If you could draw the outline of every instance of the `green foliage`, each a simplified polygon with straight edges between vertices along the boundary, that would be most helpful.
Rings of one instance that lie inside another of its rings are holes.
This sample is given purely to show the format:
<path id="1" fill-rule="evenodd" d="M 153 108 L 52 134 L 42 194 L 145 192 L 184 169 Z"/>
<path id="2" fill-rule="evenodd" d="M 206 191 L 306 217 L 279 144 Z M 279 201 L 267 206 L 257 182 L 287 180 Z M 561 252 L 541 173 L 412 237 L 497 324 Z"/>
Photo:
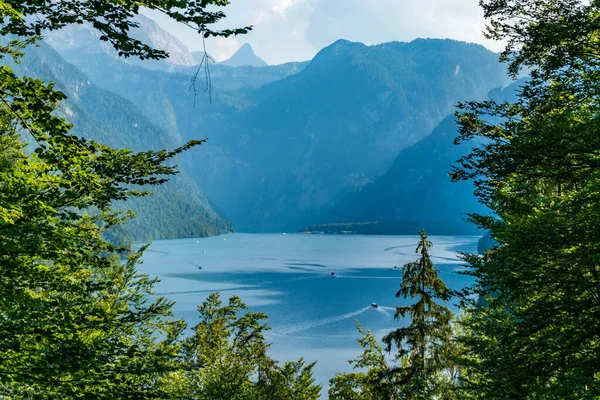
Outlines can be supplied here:
<path id="1" fill-rule="evenodd" d="M 464 361 L 470 372 L 465 378 L 464 392 L 478 398 L 531 398 L 535 399 L 596 398 L 600 395 L 600 336 L 597 325 L 600 319 L 599 242 L 600 191 L 598 169 L 600 165 L 598 85 L 600 43 L 598 39 L 600 7 L 597 1 L 585 2 L 571 0 L 535 1 L 482 1 L 487 18 L 491 19 L 488 30 L 490 37 L 508 42 L 503 55 L 514 75 L 526 68 L 532 79 L 525 83 L 515 103 L 475 102 L 462 104 L 458 116 L 461 129 L 458 141 L 486 138 L 483 144 L 461 159 L 453 174 L 454 179 L 473 179 L 480 199 L 491 208 L 496 218 L 473 215 L 473 220 L 489 231 L 498 245 L 483 256 L 470 255 L 465 258 L 478 282 L 469 294 L 480 294 L 481 301 L 464 298 L 469 310 L 464 320 L 465 333 L 461 339 L 465 347 Z"/>
<path id="2" fill-rule="evenodd" d="M 425 232 L 421 229 L 419 243 L 416 250 L 421 256 L 417 261 L 405 264 L 403 268 L 403 278 L 396 297 L 413 298 L 417 297 L 418 301 L 414 305 L 398 307 L 395 316 L 398 321 L 408 315 L 411 321 L 409 325 L 389 332 L 383 339 L 389 353 L 394 345 L 398 349 L 393 363 L 388 362 L 383 349 L 370 331 L 365 331 L 359 323 L 358 330 L 363 336 L 358 341 L 364 352 L 358 359 L 349 361 L 354 367 L 365 371 L 337 375 L 330 382 L 329 396 L 331 400 L 362 399 L 374 400 L 395 399 L 457 399 L 455 387 L 459 380 L 460 370 L 455 361 L 460 350 L 453 340 L 452 313 L 448 308 L 435 302 L 435 300 L 448 300 L 449 292 L 444 283 L 438 276 L 429 254 L 432 244 L 427 238 Z"/>
<path id="3" fill-rule="evenodd" d="M 143 193 L 127 188 L 132 184 L 157 184 L 176 171 L 162 163 L 188 146 L 169 152 L 132 153 L 78 138 L 69 133 L 70 126 L 54 115 L 58 102 L 64 99 L 64 95 L 38 80 L 16 77 L 5 65 L 0 71 L 0 211 L 0 265 L 2 269 L 0 313 L 0 394 L 5 398 L 159 398 L 163 395 L 153 382 L 164 371 L 172 369 L 178 344 L 173 341 L 182 331 L 181 323 L 168 321 L 172 305 L 163 298 L 148 301 L 154 281 L 136 272 L 135 265 L 142 253 L 138 252 L 123 263 L 114 254 L 117 249 L 100 238 L 103 229 L 117 224 L 127 217 L 109 209 L 113 199 L 125 200 Z M 37 144 L 33 155 L 25 155 L 24 134 Z"/>
<path id="4" fill-rule="evenodd" d="M 16 75 L 9 65 L 2 65 L 0 73 L 0 396 L 4 399 L 82 398 L 89 399 L 180 399 L 183 389 L 173 377 L 201 382 L 200 393 L 209 398 L 260 398 L 248 394 L 255 390 L 276 393 L 283 398 L 317 399 L 320 388 L 313 384 L 312 366 L 300 361 L 279 366 L 265 356 L 267 347 L 262 335 L 264 315 L 250 313 L 234 316 L 246 307 L 237 298 L 223 308 L 214 294 L 200 309 L 202 319 L 191 339 L 182 339 L 186 326 L 183 321 L 172 319 L 172 303 L 152 292 L 155 280 L 137 272 L 136 266 L 146 247 L 122 260 L 119 256 L 129 249 L 115 247 L 103 238 L 104 233 L 116 240 L 122 238 L 122 226 L 133 214 L 114 209 L 115 201 L 127 204 L 130 199 L 146 197 L 149 187 L 166 183 L 177 171 L 172 162 L 176 156 L 202 142 L 193 140 L 172 150 L 142 151 L 119 149 L 76 135 L 58 110 L 67 95 L 40 80 Z M 25 34 L 24 42 L 12 41 L 0 47 L 1 57 L 21 57 L 23 44 L 30 43 L 41 29 L 55 29 L 84 20 L 92 23 L 123 54 L 152 58 L 164 55 L 128 38 L 129 18 L 142 5 L 159 8 L 178 21 L 214 23 L 223 14 L 201 12 L 207 4 L 226 5 L 226 1 L 202 2 L 171 1 L 139 2 L 105 1 L 2 1 L 0 5 L 1 34 Z M 259 365 L 272 380 L 253 379 Z M 228 31 L 214 32 L 200 25 L 201 33 L 228 35 Z M 231 374 L 232 381 L 223 380 L 223 372 Z M 234 343 L 229 350 L 230 335 Z"/>
<path id="5" fill-rule="evenodd" d="M 181 351 L 181 360 L 189 368 L 167 375 L 161 383 L 175 393 L 177 398 L 187 398 L 213 400 L 243 400 L 268 399 L 281 400 L 290 399 L 315 400 L 319 398 L 321 386 L 314 384 L 312 369 L 315 363 L 306 365 L 302 359 L 296 362 L 287 362 L 281 366 L 267 356 L 268 345 L 263 334 L 269 327 L 264 323 L 267 318 L 263 313 L 248 312 L 244 303 L 237 297 L 230 298 L 228 305 L 223 305 L 218 293 L 213 293 L 198 309 L 201 321 L 193 328 L 193 335 L 185 339 Z"/>
<path id="6" fill-rule="evenodd" d="M 409 326 L 396 329 L 383 338 L 389 352 L 394 344 L 398 350 L 397 356 L 400 361 L 400 365 L 390 370 L 390 374 L 394 375 L 399 389 L 405 399 L 429 399 L 439 396 L 447 397 L 443 390 L 444 369 L 447 369 L 450 363 L 449 355 L 452 345 L 451 339 L 452 331 L 451 321 L 454 314 L 446 307 L 435 302 L 437 300 L 448 301 L 449 292 L 444 283 L 438 276 L 429 254 L 432 244 L 428 239 L 425 232 L 420 230 L 420 241 L 416 250 L 421 255 L 417 261 L 405 264 L 403 268 L 403 276 L 399 291 L 396 293 L 396 297 L 417 298 L 417 302 L 413 305 L 397 307 L 395 318 L 399 320 L 408 315 L 411 322 Z"/>
<path id="7" fill-rule="evenodd" d="M 374 335 L 370 331 L 366 331 L 357 321 L 357 329 L 363 336 L 357 340 L 363 351 L 360 357 L 354 360 L 349 361 L 355 369 L 366 369 L 366 371 L 341 374 L 337 374 L 334 378 L 330 380 L 329 400 L 385 400 L 394 398 L 398 398 L 398 387 L 394 385 L 393 376 L 390 377 L 389 372 L 390 368 L 388 365 L 383 348 L 379 345 Z"/>

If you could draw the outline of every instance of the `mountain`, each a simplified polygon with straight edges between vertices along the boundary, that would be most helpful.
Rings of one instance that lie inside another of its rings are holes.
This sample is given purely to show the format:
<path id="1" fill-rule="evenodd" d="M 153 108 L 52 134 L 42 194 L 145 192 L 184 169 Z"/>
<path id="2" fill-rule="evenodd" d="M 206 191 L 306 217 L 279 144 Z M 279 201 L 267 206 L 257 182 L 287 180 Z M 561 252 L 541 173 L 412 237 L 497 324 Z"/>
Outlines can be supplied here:
<path id="1" fill-rule="evenodd" d="M 67 60 L 75 65 L 98 86 L 117 94 L 134 103 L 150 121 L 164 130 L 176 141 L 181 142 L 183 137 L 191 139 L 213 138 L 214 131 L 211 127 L 220 125 L 220 121 L 228 115 L 244 107 L 246 94 L 257 87 L 282 79 L 303 69 L 307 63 L 291 63 L 260 68 L 246 67 L 233 67 L 216 64 L 209 64 L 211 84 L 210 96 L 205 90 L 205 79 L 203 70 L 196 83 L 197 95 L 190 90 L 190 79 L 197 71 L 197 67 L 180 68 L 170 72 L 146 69 L 111 57 L 105 54 L 98 53 L 86 58 L 81 58 L 66 54 Z M 194 159 L 194 164 L 201 164 L 210 167 L 209 154 L 215 148 L 211 145 L 203 148 L 203 160 Z M 217 150 L 217 157 L 221 157 L 223 150 Z M 202 179 L 199 173 L 196 178 Z"/>
<path id="2" fill-rule="evenodd" d="M 339 41 L 324 49 L 302 70 L 281 80 L 265 85 L 246 94 L 243 103 L 236 109 L 215 111 L 203 127 L 210 136 L 211 160 L 208 175 L 206 163 L 196 166 L 190 161 L 190 174 L 203 173 L 203 181 L 198 181 L 202 190 L 231 217 L 239 230 L 295 230 L 316 220 L 319 211 L 328 206 L 339 193 L 349 189 L 356 190 L 387 172 L 399 152 L 427 136 L 453 109 L 454 104 L 463 99 L 485 99 L 489 90 L 505 83 L 508 79 L 497 55 L 481 46 L 449 40 L 416 40 L 409 43 L 396 42 L 373 46 L 345 41 Z M 221 116 L 218 121 L 213 118 L 217 113 Z"/>
<path id="3" fill-rule="evenodd" d="M 470 151 L 477 142 L 454 145 L 454 138 L 459 134 L 454 115 L 449 115 L 437 126 L 430 135 L 412 146 L 401 151 L 388 171 L 375 181 L 366 185 L 356 193 L 348 191 L 340 196 L 325 212 L 321 220 L 324 224 L 310 227 L 308 230 L 318 231 L 332 228 L 350 230 L 373 234 L 413 234 L 423 227 L 431 234 L 471 234 L 478 233 L 478 228 L 464 220 L 467 213 L 480 213 L 485 214 L 489 211 L 481 204 L 473 194 L 473 185 L 469 182 L 452 183 L 448 175 L 452 164 Z M 523 83 L 521 79 L 504 88 L 497 88 L 489 92 L 488 98 L 498 101 L 514 101 L 516 92 Z M 352 222 L 364 222 L 362 224 L 348 224 Z M 363 224 L 378 221 L 378 224 Z"/>
<path id="4" fill-rule="evenodd" d="M 357 192 L 348 192 L 332 205 L 323 221 L 327 223 L 340 222 L 361 222 L 376 221 L 385 223 L 385 230 L 375 230 L 369 233 L 411 234 L 424 227 L 430 234 L 468 234 L 477 233 L 477 229 L 463 220 L 464 214 L 468 212 L 485 212 L 484 208 L 472 194 L 473 186 L 468 182 L 452 183 L 447 175 L 453 162 L 469 151 L 469 145 L 455 146 L 453 140 L 457 134 L 457 127 L 454 116 L 448 116 L 435 128 L 431 134 L 412 146 L 401 151 L 388 171 L 373 182 L 366 185 Z"/>
<path id="5" fill-rule="evenodd" d="M 269 65 L 263 60 L 255 54 L 250 44 L 245 43 L 228 59 L 221 62 L 221 64 L 236 67 L 244 66 L 261 67 Z"/>
<path id="6" fill-rule="evenodd" d="M 149 43 L 154 47 L 158 49 L 165 50 L 170 56 L 161 63 L 171 66 L 192 66 L 197 63 L 187 47 L 180 41 L 176 37 L 165 31 L 153 20 L 141 14 L 137 14 L 136 19 L 140 26 L 132 31 L 132 36 L 140 40 L 145 43 Z M 161 61 L 148 65 L 147 60 L 141 61 L 135 60 L 143 66 L 150 69 L 154 65 L 160 65 Z"/>
<path id="7" fill-rule="evenodd" d="M 71 24 L 60 30 L 44 33 L 44 39 L 66 59 L 71 61 L 80 60 L 84 62 L 90 57 L 100 53 L 130 64 L 139 65 L 147 69 L 168 70 L 183 66 L 192 66 L 198 64 L 187 47 L 176 38 L 162 29 L 155 21 L 140 14 L 135 17 L 139 27 L 132 29 L 131 33 L 133 37 L 158 49 L 166 51 L 169 55 L 168 59 L 160 60 L 146 60 L 142 61 L 134 57 L 125 59 L 119 58 L 116 52 L 110 44 L 99 40 L 100 34 L 88 24 Z"/>
<path id="8" fill-rule="evenodd" d="M 130 100 L 154 123 L 176 140 L 209 138 L 199 157 L 196 153 L 183 155 L 181 165 L 215 205 L 234 222 L 237 230 L 252 231 L 292 230 L 327 220 L 327 210 L 341 198 L 375 181 L 388 171 L 399 153 L 424 138 L 452 112 L 454 104 L 464 99 L 485 100 L 490 89 L 504 85 L 508 80 L 504 67 L 498 61 L 498 55 L 478 45 L 448 40 L 419 39 L 409 43 L 395 42 L 372 46 L 340 40 L 322 50 L 309 63 L 295 63 L 257 68 L 209 64 L 210 80 L 206 80 L 203 69 L 196 82 L 197 94 L 189 91 L 191 79 L 198 67 L 180 68 L 174 71 L 150 71 L 98 53 L 85 59 L 66 54 L 93 82 Z M 205 91 L 207 82 L 211 90 Z"/>
<path id="9" fill-rule="evenodd" d="M 58 89 L 63 91 L 68 97 L 59 113 L 74 125 L 74 133 L 116 147 L 126 147 L 136 151 L 153 150 L 175 147 L 181 143 L 149 120 L 133 103 L 92 83 L 79 69 L 63 60 L 58 53 L 42 42 L 39 47 L 29 48 L 21 64 L 10 66 L 18 73 L 40 78 L 46 81 L 54 81 Z M 116 204 L 122 209 L 130 209 L 137 213 L 136 218 L 127 224 L 127 229 L 135 242 L 169 238 L 208 236 L 232 231 L 231 223 L 221 218 L 198 188 L 197 184 L 183 172 L 173 178 L 168 184 L 153 189 L 154 194 L 148 197 L 135 199 L 125 204 Z M 191 150 L 201 152 L 201 149 Z"/>

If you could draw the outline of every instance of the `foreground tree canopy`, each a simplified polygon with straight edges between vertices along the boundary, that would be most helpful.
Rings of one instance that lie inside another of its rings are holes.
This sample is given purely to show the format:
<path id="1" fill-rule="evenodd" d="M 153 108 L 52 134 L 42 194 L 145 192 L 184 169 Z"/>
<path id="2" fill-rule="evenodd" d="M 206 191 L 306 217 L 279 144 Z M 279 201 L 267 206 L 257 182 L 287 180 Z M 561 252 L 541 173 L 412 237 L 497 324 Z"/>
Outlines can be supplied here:
<path id="1" fill-rule="evenodd" d="M 488 34 L 490 38 L 508 42 L 502 56 L 515 77 L 522 71 L 530 76 L 521 89 L 516 104 L 485 102 L 464 103 L 457 114 L 460 125 L 459 141 L 485 138 L 484 144 L 462 160 L 453 173 L 454 179 L 474 179 L 480 199 L 493 211 L 494 216 L 473 216 L 474 221 L 489 231 L 499 245 L 483 257 L 466 257 L 478 282 L 473 291 L 484 301 L 468 301 L 463 342 L 467 350 L 464 360 L 472 372 L 464 389 L 483 398 L 598 398 L 600 394 L 600 261 L 598 257 L 600 246 L 600 145 L 599 138 L 600 50 L 600 3 L 569 0 L 482 1 L 486 17 L 490 19 Z"/>
<path id="2" fill-rule="evenodd" d="M 155 281 L 135 270 L 144 248 L 122 259 L 126 251 L 103 240 L 104 230 L 119 226 L 133 215 L 113 210 L 112 203 L 149 194 L 147 187 L 161 184 L 178 171 L 168 161 L 202 141 L 192 141 L 177 149 L 136 153 L 85 140 L 70 133 L 71 125 L 54 113 L 66 97 L 49 83 L 16 75 L 6 64 L 0 68 L 0 396 L 4 398 L 195 398 L 218 399 L 290 398 L 317 399 L 321 388 L 312 379 L 312 366 L 301 361 L 279 365 L 266 356 L 267 344 L 261 332 L 267 329 L 264 315 L 244 312 L 246 306 L 234 297 L 226 307 L 214 294 L 199 308 L 200 322 L 191 338 L 184 339 L 185 322 L 172 318 L 171 303 L 151 292 Z M 110 42 L 121 56 L 158 59 L 168 55 L 128 36 L 129 28 L 136 26 L 134 17 L 142 6 L 157 10 L 209 37 L 246 33 L 248 29 L 214 30 L 210 27 L 225 16 L 218 8 L 228 1 L 0 1 L 0 6 L 0 58 L 19 60 L 26 46 L 34 44 L 46 30 L 59 29 L 69 24 L 89 23 L 103 34 L 101 39 Z"/>
<path id="3" fill-rule="evenodd" d="M 459 105 L 460 141 L 477 140 L 478 147 L 460 161 L 451 174 L 455 180 L 474 180 L 477 194 L 493 213 L 472 216 L 473 221 L 489 232 L 498 245 L 483 256 L 464 255 L 476 283 L 461 294 L 465 313 L 458 327 L 451 325 L 451 313 L 443 303 L 449 293 L 431 263 L 428 238 L 423 233 L 417 250 L 421 259 L 404 267 L 399 297 L 417 298 L 414 305 L 398 308 L 397 317 L 409 316 L 412 323 L 385 336 L 386 344 L 399 350 L 393 363 L 371 333 L 361 328 L 363 353 L 353 364 L 366 370 L 336 376 L 329 393 L 334 399 L 471 398 L 591 399 L 600 397 L 600 256 L 600 149 L 598 116 L 600 112 L 600 2 L 569 0 L 481 0 L 489 22 L 488 37 L 508 43 L 502 57 L 515 77 L 521 72 L 529 74 L 515 103 L 469 102 Z M 240 299 L 233 297 L 225 305 L 216 293 L 199 306 L 199 322 L 185 338 L 186 322 L 172 318 L 172 304 L 152 292 L 155 281 L 135 270 L 144 248 L 132 254 L 104 240 L 105 230 L 118 227 L 134 216 L 114 210 L 113 203 L 149 194 L 147 189 L 178 173 L 171 162 L 180 153 L 202 143 L 194 140 L 177 149 L 135 153 L 73 136 L 70 124 L 55 114 L 65 97 L 49 83 L 17 75 L 5 64 L 0 69 L 0 397 L 10 399 L 38 398 L 175 399 L 318 399 L 321 387 L 314 382 L 312 365 L 300 360 L 279 365 L 267 356 L 266 315 L 248 311 Z M 92 25 L 124 58 L 161 59 L 168 55 L 128 36 L 141 6 L 154 9 L 208 37 L 247 33 L 249 27 L 219 30 L 211 28 L 222 19 L 227 0 L 85 1 L 0 1 L 0 58 L 19 60 L 25 47 L 34 44 L 44 32 L 83 22 Z"/>
<path id="4" fill-rule="evenodd" d="M 419 353 L 418 348 L 425 336 L 418 335 L 418 312 L 409 306 L 398 311 L 412 312 L 413 324 L 387 336 L 387 340 L 395 339 L 401 349 L 399 357 L 410 355 L 403 370 L 414 383 L 406 387 L 394 381 L 394 398 L 459 398 L 596 399 L 600 397 L 600 238 L 600 125 L 598 117 L 600 113 L 600 2 L 575 0 L 481 0 L 481 4 L 488 21 L 487 37 L 507 43 L 502 56 L 514 78 L 526 75 L 514 104 L 490 101 L 461 103 L 457 114 L 460 130 L 456 143 L 473 140 L 476 146 L 472 152 L 458 161 L 451 174 L 454 180 L 474 180 L 477 197 L 492 210 L 489 215 L 471 215 L 472 222 L 489 231 L 497 245 L 483 255 L 463 254 L 476 283 L 459 294 L 464 313 L 442 363 L 451 377 L 446 386 L 434 381 L 430 393 L 423 393 L 424 384 L 418 380 L 425 355 L 435 357 L 435 349 Z M 365 352 L 357 365 L 370 367 L 368 373 L 337 375 L 329 392 L 338 398 L 386 398 L 379 389 L 385 388 L 387 374 L 381 370 L 393 371 L 367 333 L 361 343 Z M 415 275 L 405 268 L 402 287 L 407 294 Z M 435 335 L 437 340 L 450 338 L 446 329 Z M 437 320 L 431 316 L 425 320 L 432 323 Z"/>

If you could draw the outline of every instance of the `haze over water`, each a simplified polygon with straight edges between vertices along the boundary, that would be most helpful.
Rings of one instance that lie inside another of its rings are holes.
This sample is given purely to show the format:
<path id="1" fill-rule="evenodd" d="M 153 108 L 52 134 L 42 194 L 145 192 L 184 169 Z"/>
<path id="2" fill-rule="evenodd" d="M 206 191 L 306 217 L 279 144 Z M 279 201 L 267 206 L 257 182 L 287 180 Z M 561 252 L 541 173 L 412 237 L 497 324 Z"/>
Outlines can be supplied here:
<path id="1" fill-rule="evenodd" d="M 409 301 L 394 298 L 401 280 L 401 269 L 403 264 L 417 259 L 415 252 L 418 236 L 341 236 L 293 234 L 233 234 L 210 238 L 155 241 L 145 253 L 144 262 L 138 270 L 163 279 L 156 287 L 156 292 L 176 302 L 174 309 L 177 316 L 185 318 L 191 327 L 199 321 L 196 308 L 211 292 L 220 291 L 224 301 L 232 295 L 240 296 L 253 311 L 265 312 L 273 329 L 266 335 L 272 344 L 271 353 L 277 359 L 290 360 L 302 357 L 309 361 L 318 360 L 315 372 L 317 380 L 324 384 L 323 394 L 327 389 L 327 382 L 336 372 L 351 371 L 347 361 L 360 354 L 361 350 L 356 340 L 359 336 L 354 319 L 380 337 L 403 322 L 394 321 L 394 307 Z M 457 256 L 458 251 L 476 252 L 478 236 L 430 236 L 434 245 L 432 258 L 442 278 L 450 288 L 459 289 L 469 284 L 472 278 L 456 273 L 464 268 Z M 374 302 L 380 306 L 376 309 L 370 306 Z"/>

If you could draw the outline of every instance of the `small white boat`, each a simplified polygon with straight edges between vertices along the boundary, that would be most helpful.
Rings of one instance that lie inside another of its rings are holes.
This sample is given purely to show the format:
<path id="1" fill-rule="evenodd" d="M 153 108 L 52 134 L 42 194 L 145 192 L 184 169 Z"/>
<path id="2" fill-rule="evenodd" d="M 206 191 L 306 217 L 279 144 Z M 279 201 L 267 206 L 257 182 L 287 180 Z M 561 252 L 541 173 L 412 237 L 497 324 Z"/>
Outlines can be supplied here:
<path id="1" fill-rule="evenodd" d="M 371 302 L 371 307 L 376 308 L 380 307 L 378 305 L 378 304 L 373 302 L 372 304 Z"/>

